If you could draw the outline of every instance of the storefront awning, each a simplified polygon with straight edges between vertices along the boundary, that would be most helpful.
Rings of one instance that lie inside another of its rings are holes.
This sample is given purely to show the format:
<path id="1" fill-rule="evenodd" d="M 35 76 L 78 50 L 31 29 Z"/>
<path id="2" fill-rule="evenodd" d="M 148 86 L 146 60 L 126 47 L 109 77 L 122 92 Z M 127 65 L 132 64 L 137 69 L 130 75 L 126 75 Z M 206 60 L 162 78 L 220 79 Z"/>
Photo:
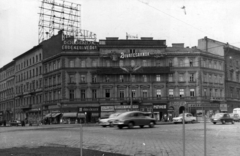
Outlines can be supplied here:
<path id="1" fill-rule="evenodd" d="M 46 118 L 51 117 L 51 113 L 50 113 L 46 115 L 43 117 Z"/>

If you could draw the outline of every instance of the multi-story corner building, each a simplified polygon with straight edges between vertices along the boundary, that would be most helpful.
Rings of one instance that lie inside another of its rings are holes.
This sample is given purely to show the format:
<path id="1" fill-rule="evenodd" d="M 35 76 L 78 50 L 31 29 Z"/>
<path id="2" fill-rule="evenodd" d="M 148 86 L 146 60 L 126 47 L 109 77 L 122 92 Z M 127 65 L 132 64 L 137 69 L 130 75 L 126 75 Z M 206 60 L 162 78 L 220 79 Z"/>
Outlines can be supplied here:
<path id="1" fill-rule="evenodd" d="M 215 54 L 210 53 L 202 50 L 197 49 L 197 47 L 189 48 L 184 48 L 184 44 L 173 44 L 173 46 L 166 49 L 167 59 L 168 64 L 171 68 L 171 74 L 169 74 L 168 83 L 169 108 L 173 109 L 176 115 L 183 112 L 184 107 L 188 111 L 195 115 L 197 114 L 201 114 L 203 110 L 206 110 L 206 113 L 210 113 L 215 112 L 219 110 L 219 105 L 224 99 L 224 60 L 223 56 Z"/>
<path id="2" fill-rule="evenodd" d="M 199 48 L 203 49 L 211 53 L 218 54 L 224 56 L 224 62 L 223 66 L 224 70 L 224 83 L 225 87 L 224 91 L 223 91 L 225 95 L 224 104 L 222 108 L 219 108 L 223 111 L 232 112 L 234 108 L 239 108 L 240 106 L 240 101 L 239 97 L 240 93 L 240 81 L 239 76 L 240 60 L 239 62 L 240 56 L 240 48 L 230 45 L 227 43 L 220 42 L 206 37 L 204 38 L 199 40 Z"/>
<path id="3" fill-rule="evenodd" d="M 24 120 L 26 117 L 30 122 L 34 122 L 40 119 L 41 113 L 41 106 L 43 101 L 42 88 L 43 84 L 42 75 L 42 61 L 43 59 L 42 54 L 42 50 L 41 45 L 39 45 L 34 47 L 26 52 L 14 58 L 15 64 L 15 89 L 16 93 L 15 100 L 15 113 L 16 113 L 15 117 L 20 120 Z"/>
<path id="4" fill-rule="evenodd" d="M 14 118 L 14 103 L 15 87 L 14 89 L 15 83 L 15 79 L 14 81 L 15 75 L 15 62 L 13 61 L 3 66 L 0 70 L 0 120 L 4 119 L 7 120 L 13 120 Z"/>

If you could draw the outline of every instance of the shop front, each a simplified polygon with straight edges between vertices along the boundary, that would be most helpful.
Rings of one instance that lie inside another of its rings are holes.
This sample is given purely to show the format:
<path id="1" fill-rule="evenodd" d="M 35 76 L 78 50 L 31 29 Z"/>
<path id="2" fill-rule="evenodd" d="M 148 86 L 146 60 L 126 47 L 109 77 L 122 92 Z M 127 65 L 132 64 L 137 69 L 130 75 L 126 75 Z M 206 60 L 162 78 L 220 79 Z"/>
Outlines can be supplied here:
<path id="1" fill-rule="evenodd" d="M 99 110 L 100 111 L 99 107 L 80 107 L 78 112 L 80 113 L 84 113 L 86 117 L 86 118 L 85 122 L 90 123 L 96 123 L 98 120 L 100 116 Z"/>
<path id="2" fill-rule="evenodd" d="M 100 117 L 103 118 L 108 118 L 111 114 L 115 113 L 115 109 L 114 106 L 100 106 L 101 110 L 101 114 Z"/>
<path id="3" fill-rule="evenodd" d="M 168 114 L 167 108 L 167 104 L 153 104 L 153 116 L 156 120 L 161 121 L 165 120 L 167 118 Z"/>

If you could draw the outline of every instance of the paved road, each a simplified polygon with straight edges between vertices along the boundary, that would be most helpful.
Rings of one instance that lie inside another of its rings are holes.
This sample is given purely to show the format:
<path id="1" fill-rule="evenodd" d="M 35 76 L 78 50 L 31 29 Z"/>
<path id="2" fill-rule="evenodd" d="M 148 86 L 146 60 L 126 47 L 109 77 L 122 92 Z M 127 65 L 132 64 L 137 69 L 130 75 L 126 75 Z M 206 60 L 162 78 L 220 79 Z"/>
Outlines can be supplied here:
<path id="1" fill-rule="evenodd" d="M 137 127 L 133 129 L 124 129 L 120 130 L 116 128 L 88 127 L 83 127 L 84 138 L 83 136 L 84 148 L 97 149 L 97 150 L 120 153 L 135 156 L 183 156 L 182 124 L 172 124 L 170 125 L 158 125 L 154 128 L 145 128 L 141 129 Z M 46 146 L 50 145 L 55 146 L 62 146 L 79 147 L 80 144 L 79 125 L 50 125 L 44 126 L 32 127 L 0 127 L 0 148 L 5 148 L 26 146 L 29 147 Z M 240 123 L 221 125 L 214 125 L 210 123 L 207 123 L 207 156 L 240 156 Z M 198 123 L 196 124 L 186 124 L 186 156 L 204 156 L 204 140 L 203 123 Z"/>

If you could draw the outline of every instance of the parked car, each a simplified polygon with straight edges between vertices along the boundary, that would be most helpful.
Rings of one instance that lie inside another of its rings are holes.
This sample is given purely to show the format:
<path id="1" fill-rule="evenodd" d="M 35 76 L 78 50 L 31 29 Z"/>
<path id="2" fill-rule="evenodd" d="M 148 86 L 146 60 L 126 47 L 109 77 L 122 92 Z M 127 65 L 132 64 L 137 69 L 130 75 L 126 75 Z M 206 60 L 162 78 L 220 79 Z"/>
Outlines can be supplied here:
<path id="1" fill-rule="evenodd" d="M 190 113 L 183 113 L 186 115 L 184 116 L 185 120 L 184 119 L 185 123 L 192 123 L 196 122 L 196 117 L 195 117 Z M 174 117 L 173 119 L 173 123 L 177 124 L 178 123 L 183 123 L 183 114 L 179 114 L 179 116 L 178 117 Z"/>
<path id="2" fill-rule="evenodd" d="M 113 123 L 112 123 L 114 118 L 115 118 L 121 114 L 122 113 L 115 113 L 111 114 L 108 118 L 103 118 L 99 119 L 99 125 L 101 125 L 103 127 L 108 127 L 106 126 L 113 127 Z"/>
<path id="3" fill-rule="evenodd" d="M 131 112 L 126 112 L 121 114 L 118 116 L 113 120 L 113 124 L 117 126 L 120 130 L 121 129 L 124 127 L 128 127 L 130 129 L 134 127 L 135 126 L 140 126 L 140 128 L 142 128 L 146 125 L 147 125 L 151 128 L 153 128 L 156 123 L 156 121 L 155 119 L 148 116 L 143 112 L 139 111 L 129 111 Z"/>
<path id="4" fill-rule="evenodd" d="M 233 118 L 234 122 L 240 122 L 240 118 L 239 114 L 236 114 L 230 113 L 230 117 Z"/>
<path id="5" fill-rule="evenodd" d="M 224 123 L 229 122 L 233 124 L 234 124 L 234 120 L 230 115 L 229 113 L 216 113 L 216 114 L 212 116 L 211 121 L 213 124 L 219 123 L 226 124 Z"/>
<path id="6" fill-rule="evenodd" d="M 12 120 L 14 121 L 10 121 L 10 126 L 21 126 L 21 121 L 17 120 Z"/>

